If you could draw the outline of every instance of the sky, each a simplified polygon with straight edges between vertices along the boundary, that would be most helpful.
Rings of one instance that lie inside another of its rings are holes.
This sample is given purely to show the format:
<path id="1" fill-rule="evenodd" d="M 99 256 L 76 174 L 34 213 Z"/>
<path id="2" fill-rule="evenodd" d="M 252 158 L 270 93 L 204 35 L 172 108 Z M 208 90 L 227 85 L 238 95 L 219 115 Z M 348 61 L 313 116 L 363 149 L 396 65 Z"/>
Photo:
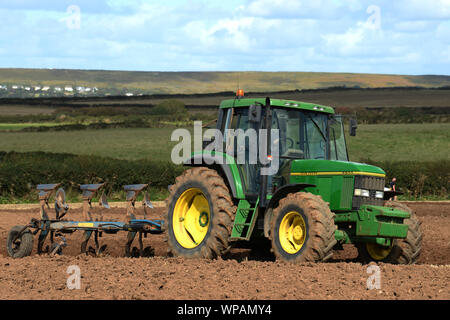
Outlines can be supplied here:
<path id="1" fill-rule="evenodd" d="M 418 75 L 428 74 L 450 75 L 450 0 L 361 0 L 228 0 L 224 1 L 186 0 L 0 0 L 0 68 L 35 68 L 158 71 L 293 71 L 371 73 Z"/>

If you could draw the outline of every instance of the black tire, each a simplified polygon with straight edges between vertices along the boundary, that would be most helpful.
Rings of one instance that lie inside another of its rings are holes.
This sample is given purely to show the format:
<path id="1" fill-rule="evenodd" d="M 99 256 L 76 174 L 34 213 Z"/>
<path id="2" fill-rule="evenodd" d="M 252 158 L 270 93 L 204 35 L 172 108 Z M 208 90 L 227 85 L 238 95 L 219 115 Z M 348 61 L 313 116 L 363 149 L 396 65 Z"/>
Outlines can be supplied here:
<path id="1" fill-rule="evenodd" d="M 328 204 L 319 196 L 308 193 L 299 192 L 297 193 L 292 193 L 280 201 L 278 207 L 274 209 L 271 222 L 270 237 L 272 245 L 272 250 L 278 260 L 296 263 L 307 262 L 324 262 L 330 259 L 333 253 L 333 248 L 337 242 L 335 238 L 335 232 L 337 228 L 334 222 L 334 213 L 330 211 Z M 300 250 L 294 253 L 290 253 L 283 248 L 280 238 L 280 230 L 282 227 L 282 222 L 291 212 L 294 212 L 302 217 L 305 224 L 304 240 Z"/>
<path id="2" fill-rule="evenodd" d="M 396 201 L 389 201 L 391 200 L 385 202 L 384 206 L 393 208 L 409 212 L 412 216 L 404 221 L 408 226 L 408 233 L 406 239 L 394 239 L 391 251 L 383 260 L 375 260 L 368 251 L 365 243 L 361 243 L 357 245 L 358 253 L 358 260 L 364 263 L 377 262 L 381 262 L 393 264 L 400 264 L 405 265 L 417 263 L 419 257 L 422 249 L 422 244 L 423 236 L 421 230 L 421 223 L 418 219 L 416 214 L 412 209 L 405 205 Z"/>
<path id="3" fill-rule="evenodd" d="M 22 226 L 14 226 L 9 232 L 7 238 L 7 243 L 6 247 L 8 255 L 13 258 L 22 258 L 28 256 L 30 256 L 33 249 L 33 236 L 28 230 L 22 233 L 22 234 L 14 243 L 13 240 L 19 233 L 24 227 Z"/>
<path id="4" fill-rule="evenodd" d="M 214 170 L 204 167 L 197 167 L 185 171 L 181 176 L 177 177 L 175 184 L 171 186 L 169 190 L 170 194 L 166 201 L 166 205 L 168 209 L 166 217 L 167 230 L 166 231 L 169 255 L 191 258 L 202 258 L 211 259 L 219 257 L 226 253 L 230 248 L 230 244 L 229 239 L 231 235 L 236 208 L 233 203 L 228 187 L 222 177 Z M 180 244 L 175 235 L 173 221 L 175 206 L 183 193 L 194 188 L 200 190 L 208 203 L 210 215 L 207 232 L 203 240 L 195 248 L 188 248 Z"/>

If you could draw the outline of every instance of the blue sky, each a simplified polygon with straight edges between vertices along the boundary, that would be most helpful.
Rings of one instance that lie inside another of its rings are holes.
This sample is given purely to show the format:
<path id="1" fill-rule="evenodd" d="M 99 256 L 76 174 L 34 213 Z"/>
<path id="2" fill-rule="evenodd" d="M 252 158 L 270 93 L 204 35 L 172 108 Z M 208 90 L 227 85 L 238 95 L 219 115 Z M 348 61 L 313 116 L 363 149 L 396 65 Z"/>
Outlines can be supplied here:
<path id="1" fill-rule="evenodd" d="M 182 0 L 0 0 L 0 68 L 51 68 L 162 71 L 296 71 L 450 75 L 450 0 L 397 0 L 393 1 L 319 0 L 231 0 L 224 1 Z"/>

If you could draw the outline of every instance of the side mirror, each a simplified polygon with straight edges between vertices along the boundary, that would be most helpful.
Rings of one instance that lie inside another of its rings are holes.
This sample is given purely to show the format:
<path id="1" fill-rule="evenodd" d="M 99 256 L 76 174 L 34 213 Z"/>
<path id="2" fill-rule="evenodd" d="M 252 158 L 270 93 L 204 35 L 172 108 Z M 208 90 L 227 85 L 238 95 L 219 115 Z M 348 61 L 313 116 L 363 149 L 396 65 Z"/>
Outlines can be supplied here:
<path id="1" fill-rule="evenodd" d="M 357 120 L 352 118 L 350 120 L 350 136 L 356 136 L 356 131 L 358 127 L 357 124 Z"/>
<path id="2" fill-rule="evenodd" d="M 259 105 L 252 105 L 249 107 L 248 120 L 251 123 L 260 123 L 261 119 L 262 111 L 262 107 Z"/>

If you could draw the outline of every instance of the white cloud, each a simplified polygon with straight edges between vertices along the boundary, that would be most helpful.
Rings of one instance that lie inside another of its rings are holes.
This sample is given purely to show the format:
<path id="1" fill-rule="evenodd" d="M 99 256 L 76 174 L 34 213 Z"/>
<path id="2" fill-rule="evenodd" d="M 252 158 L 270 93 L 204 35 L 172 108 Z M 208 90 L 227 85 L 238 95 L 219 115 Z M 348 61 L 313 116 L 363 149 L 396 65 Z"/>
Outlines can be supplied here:
<path id="1" fill-rule="evenodd" d="M 411 73 L 450 73 L 448 44 L 450 40 L 450 24 L 447 18 L 450 0 L 419 1 L 331 0 L 304 1 L 272 0 L 235 0 L 226 3 L 201 0 L 154 1 L 136 0 L 109 0 L 107 8 L 93 7 L 82 11 L 81 30 L 70 30 L 59 20 L 66 15 L 66 11 L 59 11 L 48 2 L 44 1 L 49 10 L 22 10 L 16 6 L 14 10 L 0 9 L 0 26 L 3 32 L 0 36 L 0 68 L 5 66 L 94 68 L 130 70 L 208 70 L 325 71 Z M 370 18 L 374 13 L 366 11 L 375 2 L 380 9 L 380 25 L 377 29 Z"/>
<path id="2" fill-rule="evenodd" d="M 354 53 L 358 46 L 364 39 L 364 35 L 367 30 L 364 24 L 358 24 L 358 26 L 354 28 L 351 28 L 346 32 L 342 34 L 336 34 L 332 33 L 321 36 L 324 41 L 325 39 L 326 47 L 329 48 L 328 52 L 338 52 L 343 55 L 346 55 Z"/>
<path id="3" fill-rule="evenodd" d="M 338 1 L 316 0 L 312 1 L 302 0 L 252 0 L 246 5 L 240 6 L 238 13 L 249 16 L 272 18 L 283 18 L 294 19 L 305 18 L 309 19 L 322 18 L 335 18 L 340 17 L 345 13 L 345 10 L 352 11 L 361 8 L 359 3 L 356 1 Z"/>
<path id="4" fill-rule="evenodd" d="M 397 22 L 393 24 L 393 28 L 395 31 L 412 33 L 423 32 L 429 32 L 434 30 L 438 27 L 436 26 L 439 24 L 433 21 L 423 20 L 413 21 L 409 20 L 407 21 L 403 21 Z"/>
<path id="5" fill-rule="evenodd" d="M 437 27 L 435 31 L 435 38 L 444 44 L 450 44 L 450 21 L 445 21 L 447 22 L 440 23 Z"/>
<path id="6" fill-rule="evenodd" d="M 393 9 L 397 15 L 399 19 L 422 20 L 435 20 L 450 19 L 450 0 L 398 0 L 396 1 L 392 1 L 392 5 Z"/>
<path id="7" fill-rule="evenodd" d="M 389 44 L 388 32 L 383 30 L 378 22 L 369 19 L 366 21 L 358 21 L 356 25 L 349 28 L 343 33 L 328 33 L 321 36 L 321 37 L 324 42 L 324 50 L 329 54 L 336 54 L 344 56 L 371 56 L 384 53 L 379 49 Z"/>

